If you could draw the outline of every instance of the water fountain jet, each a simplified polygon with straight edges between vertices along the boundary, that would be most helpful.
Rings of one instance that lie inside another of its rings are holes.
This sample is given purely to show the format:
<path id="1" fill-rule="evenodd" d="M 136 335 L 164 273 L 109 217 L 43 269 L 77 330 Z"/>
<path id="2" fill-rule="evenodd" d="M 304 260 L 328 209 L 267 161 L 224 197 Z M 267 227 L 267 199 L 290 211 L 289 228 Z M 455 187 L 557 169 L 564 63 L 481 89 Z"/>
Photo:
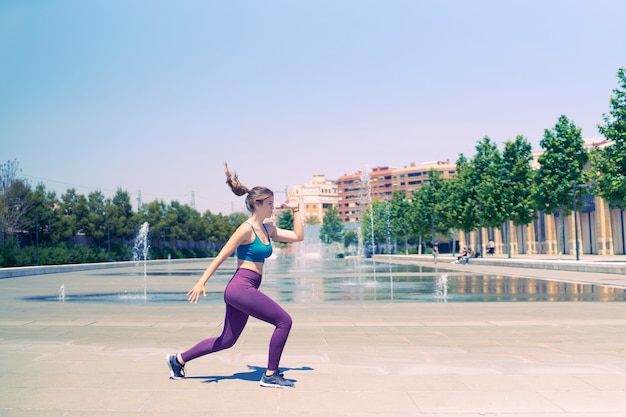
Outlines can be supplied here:
<path id="1" fill-rule="evenodd" d="M 135 263 L 142 262 L 143 264 L 143 296 L 144 300 L 147 300 L 147 261 L 149 250 L 149 226 L 148 222 L 144 222 L 136 236 L 134 245 L 133 250 L 133 260 Z"/>

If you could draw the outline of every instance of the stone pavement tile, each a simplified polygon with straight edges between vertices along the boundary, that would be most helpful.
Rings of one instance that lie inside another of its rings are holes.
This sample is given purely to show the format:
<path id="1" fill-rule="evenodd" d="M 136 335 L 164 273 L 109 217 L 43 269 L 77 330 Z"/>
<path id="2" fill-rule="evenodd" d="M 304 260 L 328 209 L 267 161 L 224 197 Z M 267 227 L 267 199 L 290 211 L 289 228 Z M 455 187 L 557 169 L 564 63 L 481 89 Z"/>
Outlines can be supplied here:
<path id="1" fill-rule="evenodd" d="M 606 391 L 619 390 L 626 391 L 626 371 L 619 374 L 612 373 L 584 374 L 575 376 L 579 379 L 599 390 Z"/>
<path id="2" fill-rule="evenodd" d="M 336 375 L 330 368 L 328 373 L 320 375 L 318 371 L 315 372 L 316 376 L 307 378 L 304 374 L 297 386 L 297 390 L 314 391 L 318 391 L 331 390 L 337 392 L 354 391 L 377 392 L 384 396 L 387 391 L 395 391 L 406 392 L 411 391 L 468 390 L 464 383 L 457 376 L 427 375 L 402 375 L 390 374 L 384 375 L 376 374 L 358 375 L 360 374 L 348 375 Z"/>
<path id="3" fill-rule="evenodd" d="M 43 372 L 37 370 L 29 372 L 18 370 L 6 374 L 5 378 L 10 381 L 13 386 L 17 388 L 44 388 L 53 387 L 61 389 L 70 389 L 75 387 L 79 387 L 91 389 L 106 389 L 112 386 L 107 375 L 102 375 L 94 373 L 85 373 L 81 374 L 71 373 L 51 373 L 47 370 Z"/>
<path id="4" fill-rule="evenodd" d="M 454 415 L 458 413 L 514 413 L 518 412 L 545 413 L 562 413 L 562 409 L 536 392 L 504 392 L 498 395 L 491 392 L 478 392 L 445 390 L 447 391 L 413 391 L 408 393 L 422 413 L 436 413 Z"/>
<path id="5" fill-rule="evenodd" d="M 613 413 L 615 412 L 594 412 L 576 413 L 562 412 L 560 413 L 505 413 L 491 414 L 485 415 L 488 417 L 554 417 L 558 417 L 562 416 L 569 417 L 624 417 L 624 412 Z M 441 415 L 437 416 L 428 416 L 424 415 L 419 417 L 442 417 Z M 461 417 L 455 414 L 455 417 Z M 485 417 L 483 414 L 482 417 Z"/>
<path id="6" fill-rule="evenodd" d="M 117 389 L 111 387 L 104 389 L 86 389 L 77 387 L 65 388 L 46 387 L 42 388 L 12 388 L 8 397 L 3 397 L 1 408 L 7 410 L 14 409 L 23 410 L 27 409 L 64 410 L 138 410 L 147 398 L 149 393 L 144 391 Z"/>
<path id="7" fill-rule="evenodd" d="M 229 414 L 224 414 L 205 411 L 194 411 L 186 410 L 182 404 L 181 404 L 179 412 L 174 413 L 171 411 L 152 411 L 148 413 L 142 410 L 134 411 L 104 411 L 82 410 L 70 410 L 61 416 L 63 417 L 149 417 L 178 417 L 227 417 Z"/>
<path id="8" fill-rule="evenodd" d="M 414 402 L 406 392 L 392 390 L 381 392 L 375 389 L 366 391 L 360 390 L 337 391 L 333 390 L 325 391 L 310 391 L 298 388 L 281 398 L 281 409 L 290 412 L 310 410 L 315 410 L 321 415 L 334 412 L 343 412 L 358 415 L 365 412 L 372 413 L 379 413 L 379 415 L 392 415 L 399 413 L 420 412 Z M 384 386 L 386 382 L 385 378 L 379 378 L 380 385 Z"/>
<path id="9" fill-rule="evenodd" d="M 67 417 L 68 415 L 66 411 L 62 410 L 44 410 L 22 409 L 4 409 L 0 408 L 0 417 Z"/>
<path id="10" fill-rule="evenodd" d="M 557 405 L 563 410 L 567 412 L 576 412 L 580 413 L 591 412 L 621 412 L 626 416 L 626 396 L 623 391 L 619 390 L 611 391 L 587 390 L 576 390 L 574 391 L 542 391 L 540 394 L 545 398 Z"/>
<path id="11" fill-rule="evenodd" d="M 490 392 L 499 395 L 503 392 L 524 391 L 565 390 L 584 390 L 593 388 L 590 385 L 579 378 L 569 375 L 533 375 L 482 374 L 478 375 L 459 375 L 458 379 L 468 390 L 476 392 Z"/>
<path id="12" fill-rule="evenodd" d="M 142 405 L 142 410 L 149 414 L 153 412 L 166 412 L 177 413 L 182 409 L 192 412 L 226 412 L 236 410 L 238 414 L 244 415 L 262 410 L 266 410 L 276 413 L 279 409 L 279 405 L 282 395 L 289 395 L 289 393 L 282 393 L 283 390 L 268 389 L 264 390 L 257 386 L 256 392 L 251 391 L 244 394 L 239 391 L 215 390 L 209 388 L 200 390 L 182 390 L 172 389 L 152 392 Z M 266 391 L 282 391 L 280 392 L 264 392 Z"/>

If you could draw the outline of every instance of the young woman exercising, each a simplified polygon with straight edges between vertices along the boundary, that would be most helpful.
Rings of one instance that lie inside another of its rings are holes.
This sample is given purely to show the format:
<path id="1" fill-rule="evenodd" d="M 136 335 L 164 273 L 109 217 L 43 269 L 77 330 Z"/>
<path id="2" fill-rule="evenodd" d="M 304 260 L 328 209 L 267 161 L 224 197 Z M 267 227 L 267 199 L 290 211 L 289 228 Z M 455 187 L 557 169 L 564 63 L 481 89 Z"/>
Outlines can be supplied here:
<path id="1" fill-rule="evenodd" d="M 267 370 L 261 378 L 260 385 L 267 387 L 294 387 L 293 382 L 285 379 L 279 371 L 279 362 L 291 328 L 292 320 L 289 314 L 273 300 L 258 290 L 261 284 L 264 262 L 272 253 L 271 239 L 282 242 L 298 242 L 304 239 L 303 225 L 298 216 L 294 216 L 294 230 L 285 230 L 263 222 L 272 215 L 274 204 L 274 196 L 272 191 L 264 187 L 256 187 L 249 189 L 239 182 L 237 175 L 225 164 L 226 182 L 234 193 L 239 196 L 246 194 L 246 206 L 251 214 L 247 221 L 240 225 L 223 248 L 209 265 L 199 280 L 187 294 L 190 303 L 197 303 L 201 295 L 206 296 L 205 284 L 225 260 L 235 251 L 237 255 L 237 269 L 224 291 L 224 300 L 226 304 L 226 311 L 223 330 L 221 336 L 205 339 L 182 353 L 167 355 L 171 379 L 184 379 L 184 367 L 187 362 L 202 356 L 232 347 L 240 336 L 250 316 L 274 325 L 275 329 L 270 340 Z M 284 207 L 291 209 L 294 214 L 299 211 L 298 201 L 290 196 Z"/>

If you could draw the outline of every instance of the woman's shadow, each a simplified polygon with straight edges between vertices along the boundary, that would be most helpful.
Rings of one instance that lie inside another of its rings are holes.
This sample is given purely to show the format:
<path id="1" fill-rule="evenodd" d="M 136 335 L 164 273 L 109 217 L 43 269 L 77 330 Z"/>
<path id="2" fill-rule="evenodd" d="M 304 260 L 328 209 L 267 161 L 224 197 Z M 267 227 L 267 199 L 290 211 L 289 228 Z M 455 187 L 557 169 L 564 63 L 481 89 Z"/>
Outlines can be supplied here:
<path id="1" fill-rule="evenodd" d="M 202 383 L 218 383 L 224 380 L 240 380 L 258 382 L 261 378 L 266 369 L 265 367 L 261 367 L 248 365 L 249 372 L 240 372 L 225 376 L 217 375 L 219 376 L 193 376 L 185 377 L 185 379 L 203 379 Z M 304 366 L 306 367 L 288 368 L 281 367 L 280 372 L 295 370 L 311 371 L 313 368 Z M 297 380 L 290 379 L 288 381 L 297 382 Z"/>

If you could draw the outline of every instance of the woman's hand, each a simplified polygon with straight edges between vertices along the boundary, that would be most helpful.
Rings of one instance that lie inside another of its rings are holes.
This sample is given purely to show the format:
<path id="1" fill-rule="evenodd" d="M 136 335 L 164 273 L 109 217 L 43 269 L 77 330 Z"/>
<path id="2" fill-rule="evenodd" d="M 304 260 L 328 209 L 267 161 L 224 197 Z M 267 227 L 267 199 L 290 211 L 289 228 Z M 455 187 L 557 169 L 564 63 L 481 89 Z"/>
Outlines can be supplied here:
<path id="1" fill-rule="evenodd" d="M 282 204 L 284 207 L 290 209 L 298 209 L 299 207 L 299 203 L 298 198 L 294 196 L 293 191 L 289 190 L 287 194 L 288 196 L 288 200 Z"/>
<path id="2" fill-rule="evenodd" d="M 206 292 L 205 285 L 199 282 L 194 285 L 194 286 L 187 294 L 189 302 L 198 304 L 197 303 L 199 299 L 201 294 L 206 297 Z"/>

